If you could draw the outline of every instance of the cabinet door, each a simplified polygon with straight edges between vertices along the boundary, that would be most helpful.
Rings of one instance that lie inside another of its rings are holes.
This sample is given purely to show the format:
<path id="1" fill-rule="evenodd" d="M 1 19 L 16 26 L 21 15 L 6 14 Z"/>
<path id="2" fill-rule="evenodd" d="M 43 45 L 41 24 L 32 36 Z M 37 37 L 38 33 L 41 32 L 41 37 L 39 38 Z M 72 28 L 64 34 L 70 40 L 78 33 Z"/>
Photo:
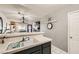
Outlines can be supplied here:
<path id="1" fill-rule="evenodd" d="M 42 45 L 42 48 L 43 52 L 42 50 L 43 54 L 51 54 L 51 42 L 47 42 L 49 43 L 46 43 Z"/>
<path id="2" fill-rule="evenodd" d="M 50 47 L 45 47 L 47 48 L 43 48 L 43 54 L 51 54 L 51 52 Z"/>

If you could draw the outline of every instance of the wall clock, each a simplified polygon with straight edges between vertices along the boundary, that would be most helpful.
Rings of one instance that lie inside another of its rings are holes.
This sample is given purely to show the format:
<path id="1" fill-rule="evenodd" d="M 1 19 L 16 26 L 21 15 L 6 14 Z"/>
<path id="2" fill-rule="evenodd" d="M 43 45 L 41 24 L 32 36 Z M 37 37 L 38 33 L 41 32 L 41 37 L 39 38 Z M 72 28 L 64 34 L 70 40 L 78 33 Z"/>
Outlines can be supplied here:
<path id="1" fill-rule="evenodd" d="M 53 24 L 52 23 L 48 23 L 47 26 L 47 28 L 51 30 L 53 28 Z"/>

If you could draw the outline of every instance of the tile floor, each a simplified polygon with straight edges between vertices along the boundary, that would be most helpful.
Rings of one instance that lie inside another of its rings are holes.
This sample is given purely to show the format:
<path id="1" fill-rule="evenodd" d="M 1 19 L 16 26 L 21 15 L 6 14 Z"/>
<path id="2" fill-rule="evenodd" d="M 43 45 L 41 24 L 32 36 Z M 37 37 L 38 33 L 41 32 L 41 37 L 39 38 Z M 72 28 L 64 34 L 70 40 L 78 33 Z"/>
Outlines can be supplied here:
<path id="1" fill-rule="evenodd" d="M 52 54 L 66 54 L 68 53 L 58 48 L 53 45 L 52 46 L 52 50 L 51 48 Z"/>

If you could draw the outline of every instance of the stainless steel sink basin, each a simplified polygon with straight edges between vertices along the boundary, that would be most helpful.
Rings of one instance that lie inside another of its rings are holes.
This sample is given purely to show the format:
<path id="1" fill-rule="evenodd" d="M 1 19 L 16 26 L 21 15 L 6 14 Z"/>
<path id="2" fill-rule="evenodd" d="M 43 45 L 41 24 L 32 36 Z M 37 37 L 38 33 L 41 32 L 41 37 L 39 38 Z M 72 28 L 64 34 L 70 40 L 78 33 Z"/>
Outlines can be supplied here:
<path id="1" fill-rule="evenodd" d="M 31 39 L 21 42 L 11 42 L 7 45 L 6 50 L 9 50 L 22 47 L 27 46 L 33 45 L 34 44 L 38 42 L 39 41 L 33 38 L 29 38 Z"/>

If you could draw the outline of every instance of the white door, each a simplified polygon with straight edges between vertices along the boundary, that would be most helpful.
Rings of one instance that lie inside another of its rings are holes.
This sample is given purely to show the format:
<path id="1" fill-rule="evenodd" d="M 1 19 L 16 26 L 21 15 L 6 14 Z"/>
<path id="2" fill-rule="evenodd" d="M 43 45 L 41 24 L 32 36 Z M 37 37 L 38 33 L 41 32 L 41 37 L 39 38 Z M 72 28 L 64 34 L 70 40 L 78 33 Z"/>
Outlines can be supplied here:
<path id="1" fill-rule="evenodd" d="M 68 52 L 71 53 L 79 53 L 79 12 L 78 11 L 74 12 L 68 13 Z"/>

